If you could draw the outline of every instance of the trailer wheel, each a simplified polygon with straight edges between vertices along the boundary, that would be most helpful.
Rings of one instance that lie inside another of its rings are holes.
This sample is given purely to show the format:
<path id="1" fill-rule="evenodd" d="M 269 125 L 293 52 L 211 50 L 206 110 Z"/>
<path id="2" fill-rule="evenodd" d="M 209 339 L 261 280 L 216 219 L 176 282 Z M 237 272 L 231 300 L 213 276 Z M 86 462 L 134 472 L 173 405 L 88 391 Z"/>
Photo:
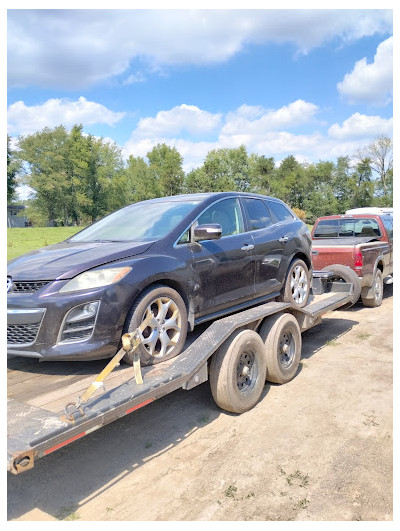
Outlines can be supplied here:
<path id="1" fill-rule="evenodd" d="M 353 293 L 350 302 L 343 306 L 337 309 L 341 310 L 344 309 L 349 308 L 355 304 L 359 300 L 361 293 L 361 285 L 360 280 L 357 274 L 350 267 L 339 264 L 333 264 L 322 269 L 322 271 L 330 271 L 333 273 L 333 277 L 329 280 L 336 282 L 353 283 Z"/>
<path id="2" fill-rule="evenodd" d="M 233 333 L 231 337 L 212 355 L 210 367 L 210 384 L 213 397 L 218 406 L 227 411 L 235 413 L 242 413 L 249 410 L 255 406 L 259 400 L 265 384 L 266 368 L 266 360 L 264 354 L 264 345 L 259 335 L 251 330 L 240 330 Z"/>
<path id="3" fill-rule="evenodd" d="M 374 294 L 373 298 L 366 298 L 362 297 L 362 301 L 364 306 L 369 307 L 377 307 L 382 304 L 383 294 L 383 281 L 382 272 L 378 269 L 377 269 L 374 277 L 372 286 Z"/>
<path id="4" fill-rule="evenodd" d="M 124 332 L 134 331 L 140 325 L 151 311 L 157 322 L 157 326 L 149 326 L 143 331 L 144 341 L 138 348 L 142 365 L 151 365 L 177 356 L 181 351 L 186 339 L 187 331 L 187 313 L 185 303 L 177 291 L 167 286 L 161 285 L 153 285 L 142 294 L 133 305 L 128 315 Z M 128 364 L 133 364 L 133 354 L 127 353 L 123 358 Z"/>
<path id="5" fill-rule="evenodd" d="M 286 275 L 285 283 L 280 294 L 277 298 L 277 300 L 288 302 L 299 308 L 304 307 L 307 303 L 309 296 L 311 284 L 310 277 L 310 272 L 304 261 L 300 259 L 294 259 L 290 265 Z"/>
<path id="6" fill-rule="evenodd" d="M 266 377 L 267 381 L 280 384 L 286 383 L 293 379 L 297 372 L 301 355 L 302 339 L 299 325 L 295 317 L 288 313 L 278 313 L 264 320 L 259 332 L 261 338 L 264 342 L 264 353 L 266 360 L 267 368 Z"/>

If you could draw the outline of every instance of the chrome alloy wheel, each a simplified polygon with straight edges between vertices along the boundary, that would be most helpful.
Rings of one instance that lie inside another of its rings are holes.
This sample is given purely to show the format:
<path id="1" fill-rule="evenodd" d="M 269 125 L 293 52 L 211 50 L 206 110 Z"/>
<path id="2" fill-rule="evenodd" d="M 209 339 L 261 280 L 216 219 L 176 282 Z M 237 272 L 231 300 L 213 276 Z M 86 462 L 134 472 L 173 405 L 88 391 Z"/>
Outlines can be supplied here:
<path id="1" fill-rule="evenodd" d="M 290 284 L 292 296 L 294 301 L 298 304 L 302 304 L 305 300 L 307 296 L 308 292 L 308 285 L 309 281 L 307 271 L 301 265 L 297 265 L 293 270 L 291 274 Z"/>
<path id="2" fill-rule="evenodd" d="M 240 354 L 237 366 L 237 386 L 240 392 L 245 392 L 252 388 L 254 385 L 257 374 L 257 371 L 255 365 L 255 357 L 253 353 L 245 351 Z"/>
<path id="3" fill-rule="evenodd" d="M 151 313 L 155 319 L 143 332 L 144 339 L 143 344 L 150 356 L 157 358 L 162 358 L 169 355 L 178 342 L 181 333 L 182 323 L 182 317 L 175 301 L 167 297 L 159 297 L 152 301 L 147 307 L 143 316 L 142 321 Z"/>
<path id="4" fill-rule="evenodd" d="M 296 349 L 296 345 L 295 340 L 291 333 L 287 331 L 283 331 L 279 340 L 279 349 L 280 363 L 281 367 L 285 369 L 289 368 L 292 363 L 295 356 Z"/>

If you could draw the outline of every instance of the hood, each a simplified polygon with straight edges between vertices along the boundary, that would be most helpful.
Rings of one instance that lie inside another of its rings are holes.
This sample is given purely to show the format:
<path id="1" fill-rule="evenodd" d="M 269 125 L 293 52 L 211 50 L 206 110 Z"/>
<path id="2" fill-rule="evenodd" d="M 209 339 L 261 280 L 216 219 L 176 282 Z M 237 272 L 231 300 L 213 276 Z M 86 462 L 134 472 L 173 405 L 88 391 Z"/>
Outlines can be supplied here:
<path id="1" fill-rule="evenodd" d="M 7 272 L 15 280 L 54 280 L 69 279 L 89 269 L 118 260 L 138 255 L 147 251 L 154 242 L 72 242 L 67 241 L 48 246 L 28 253 L 12 260 L 8 263 Z"/>

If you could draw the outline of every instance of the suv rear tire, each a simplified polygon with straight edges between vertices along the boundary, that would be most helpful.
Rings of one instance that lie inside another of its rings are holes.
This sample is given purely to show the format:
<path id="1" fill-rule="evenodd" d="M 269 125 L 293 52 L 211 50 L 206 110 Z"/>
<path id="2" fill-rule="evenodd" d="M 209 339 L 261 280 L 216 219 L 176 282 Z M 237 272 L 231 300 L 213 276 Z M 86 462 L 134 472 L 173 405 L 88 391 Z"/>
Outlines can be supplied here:
<path id="1" fill-rule="evenodd" d="M 285 282 L 280 295 L 277 300 L 291 303 L 299 308 L 304 307 L 307 303 L 309 296 L 311 284 L 310 277 L 310 272 L 305 262 L 300 259 L 294 259 L 291 263 L 287 272 Z"/>

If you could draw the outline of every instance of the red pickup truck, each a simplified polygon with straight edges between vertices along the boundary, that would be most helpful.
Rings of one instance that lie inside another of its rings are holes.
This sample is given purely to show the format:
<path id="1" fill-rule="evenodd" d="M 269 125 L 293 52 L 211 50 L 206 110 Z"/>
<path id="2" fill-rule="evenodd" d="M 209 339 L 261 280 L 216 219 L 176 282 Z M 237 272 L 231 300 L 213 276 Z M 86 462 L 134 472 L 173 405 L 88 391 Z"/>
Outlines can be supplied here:
<path id="1" fill-rule="evenodd" d="M 364 305 L 371 307 L 379 306 L 382 301 L 384 282 L 388 284 L 393 282 L 393 217 L 389 215 L 366 214 L 325 216 L 317 219 L 312 230 L 312 250 L 313 270 L 331 270 L 334 274 L 334 280 L 354 283 L 354 293 L 353 304 L 361 297 Z"/>

